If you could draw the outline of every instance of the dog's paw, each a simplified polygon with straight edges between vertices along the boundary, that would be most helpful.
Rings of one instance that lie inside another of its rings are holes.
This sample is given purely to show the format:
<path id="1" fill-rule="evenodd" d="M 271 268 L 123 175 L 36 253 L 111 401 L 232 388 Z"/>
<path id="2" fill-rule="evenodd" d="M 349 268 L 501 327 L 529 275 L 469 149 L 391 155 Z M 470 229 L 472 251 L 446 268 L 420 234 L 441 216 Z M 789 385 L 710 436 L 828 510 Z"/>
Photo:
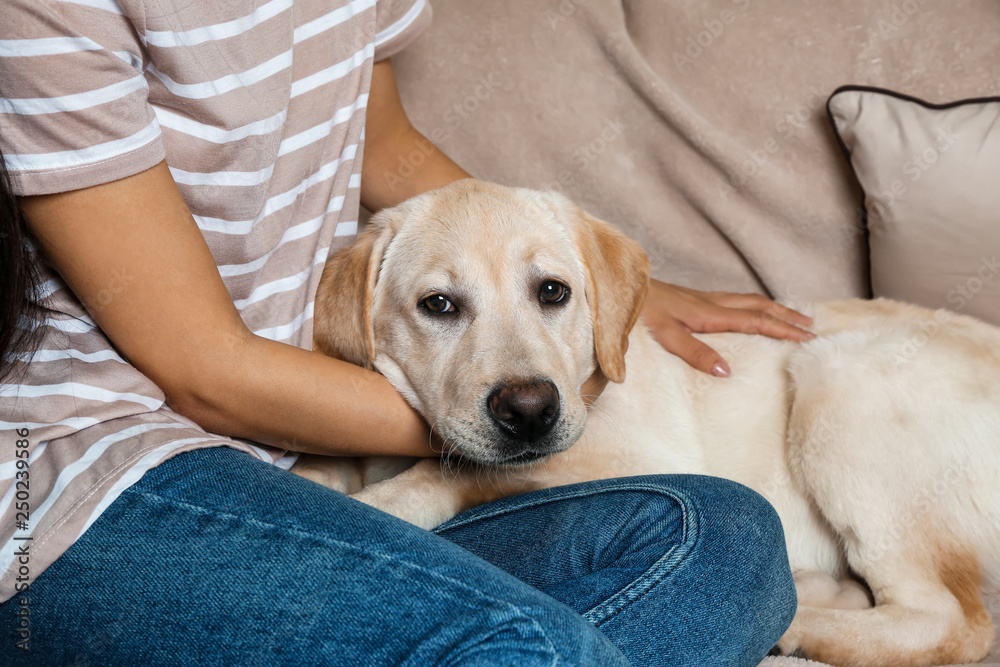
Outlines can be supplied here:
<path id="1" fill-rule="evenodd" d="M 807 659 L 809 658 L 801 648 L 800 643 L 800 638 L 796 636 L 797 634 L 794 630 L 794 622 L 792 627 L 786 632 L 768 654 L 770 656 L 783 656 Z"/>
<path id="2" fill-rule="evenodd" d="M 410 469 L 392 478 L 367 486 L 351 497 L 419 527 L 430 530 L 458 514 L 460 509 L 455 490 L 445 482 L 440 472 L 439 462 L 431 459 L 425 459 Z"/>
<path id="3" fill-rule="evenodd" d="M 780 642 L 776 645 L 768 652 L 767 656 L 791 657 L 803 659 L 809 659 L 808 655 L 804 652 L 797 649 L 791 652 L 788 652 L 780 647 Z"/>
<path id="4" fill-rule="evenodd" d="M 351 497 L 402 520 L 428 530 L 438 525 L 449 517 L 441 520 L 434 511 L 426 506 L 422 506 L 416 498 L 410 498 L 408 493 L 392 480 L 387 480 L 364 488 L 362 491 L 351 495 Z"/>

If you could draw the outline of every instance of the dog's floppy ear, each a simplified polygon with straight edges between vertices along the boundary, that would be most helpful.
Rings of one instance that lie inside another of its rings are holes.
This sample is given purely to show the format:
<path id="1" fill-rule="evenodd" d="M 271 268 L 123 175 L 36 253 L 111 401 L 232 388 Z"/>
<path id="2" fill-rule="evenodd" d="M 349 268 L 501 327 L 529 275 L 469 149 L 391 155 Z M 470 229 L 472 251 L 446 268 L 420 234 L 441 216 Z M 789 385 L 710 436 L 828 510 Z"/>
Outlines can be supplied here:
<path id="1" fill-rule="evenodd" d="M 639 315 L 647 293 L 650 273 L 648 257 L 639 245 L 609 224 L 593 217 L 577 207 L 575 219 L 576 241 L 588 274 L 587 296 L 593 313 L 596 357 L 601 368 L 608 380 L 621 383 L 625 378 L 625 355 L 628 345 L 628 337 Z"/>
<path id="2" fill-rule="evenodd" d="M 376 215 L 353 244 L 342 249 L 328 259 L 323 272 L 316 296 L 313 341 L 315 349 L 328 355 L 372 370 L 375 354 L 375 335 L 372 314 L 373 296 L 384 252 L 395 232 L 390 218 Z"/>

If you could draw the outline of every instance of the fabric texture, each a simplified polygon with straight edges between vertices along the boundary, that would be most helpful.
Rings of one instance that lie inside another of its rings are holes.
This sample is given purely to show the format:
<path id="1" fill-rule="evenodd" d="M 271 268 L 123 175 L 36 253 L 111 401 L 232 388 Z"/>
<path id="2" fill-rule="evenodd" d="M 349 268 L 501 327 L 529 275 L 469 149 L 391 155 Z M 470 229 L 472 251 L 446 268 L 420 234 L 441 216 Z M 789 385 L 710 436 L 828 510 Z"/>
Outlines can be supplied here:
<path id="1" fill-rule="evenodd" d="M 1000 189 L 996 188 L 1000 167 L 1000 99 L 963 101 L 938 106 L 887 91 L 850 87 L 838 91 L 829 99 L 829 114 L 864 193 L 869 239 L 873 295 L 959 312 L 1000 325 L 1000 261 Z"/>
<path id="2" fill-rule="evenodd" d="M 189 451 L 159 466 L 119 497 L 78 542 L 31 586 L 31 652 L 19 652 L 9 640 L 0 643 L 3 664 L 52 665 L 376 665 L 540 665 L 752 667 L 787 627 L 796 605 L 777 515 L 759 495 L 735 483 L 708 477 L 654 476 L 592 482 L 508 498 L 459 517 L 432 534 L 306 480 L 230 449 Z M 474 549 L 516 577 L 476 557 L 452 542 Z M 701 641 L 712 650 L 708 659 L 691 648 Z M 13 599 L 0 607 L 4 619 L 12 619 Z"/>
<path id="3" fill-rule="evenodd" d="M 165 159 L 206 240 L 227 288 L 248 327 L 258 335 L 311 350 L 313 301 L 326 258 L 356 235 L 365 111 L 374 60 L 399 51 L 427 25 L 430 9 L 424 0 L 386 1 L 270 0 L 258 3 L 192 3 L 186 0 L 13 1 L 5 3 L 0 35 L 0 140 L 18 195 L 70 190 L 113 181 L 149 168 Z M 33 358 L 22 357 L 0 392 L 0 442 L 26 441 L 24 449 L 0 449 L 0 480 L 4 490 L 0 544 L 0 600 L 15 594 L 14 552 L 20 544 L 31 544 L 30 578 L 40 575 L 145 470 L 180 452 L 199 447 L 233 446 L 287 468 L 296 458 L 282 451 L 208 433 L 165 406 L 163 392 L 119 355 L 89 314 L 109 305 L 134 276 L 121 274 L 98 295 L 97 303 L 81 304 L 55 272 L 43 265 L 41 344 Z M 16 483 L 31 484 L 23 505 L 15 506 Z"/>

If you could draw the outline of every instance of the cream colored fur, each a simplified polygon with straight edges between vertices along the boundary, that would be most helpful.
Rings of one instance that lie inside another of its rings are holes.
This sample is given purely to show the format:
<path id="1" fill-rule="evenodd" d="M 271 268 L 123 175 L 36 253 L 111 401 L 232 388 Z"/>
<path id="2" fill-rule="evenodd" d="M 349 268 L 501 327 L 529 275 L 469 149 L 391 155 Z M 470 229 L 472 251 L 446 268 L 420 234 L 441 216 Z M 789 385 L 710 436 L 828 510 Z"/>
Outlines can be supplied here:
<path id="1" fill-rule="evenodd" d="M 781 517 L 801 608 L 779 647 L 836 665 L 902 666 L 973 662 L 988 654 L 994 626 L 982 602 L 980 587 L 1000 582 L 1000 330 L 964 316 L 881 300 L 807 304 L 819 338 L 802 345 L 733 333 L 700 336 L 732 361 L 733 376 L 719 380 L 695 371 L 660 347 L 641 323 L 633 328 L 647 281 L 645 258 L 635 244 L 557 195 L 465 181 L 422 196 L 377 216 L 352 251 L 330 259 L 318 299 L 317 348 L 382 372 L 434 428 L 455 460 L 426 460 L 383 482 L 406 464 L 377 472 L 371 464 L 307 457 L 294 470 L 427 529 L 478 503 L 527 490 L 600 478 L 657 473 L 695 473 L 726 477 L 756 489 L 772 503 Z M 548 378 L 558 387 L 563 413 L 547 458 L 524 467 L 496 468 L 498 436 L 485 409 L 485 396 L 499 381 L 522 377 Z M 434 291 L 461 301 L 460 316 L 444 322 L 419 309 L 419 299 Z M 556 311 L 538 305 L 537 281 L 555 277 L 571 287 L 570 301 Z M 588 413 L 580 396 L 580 386 L 599 365 L 613 380 Z"/>

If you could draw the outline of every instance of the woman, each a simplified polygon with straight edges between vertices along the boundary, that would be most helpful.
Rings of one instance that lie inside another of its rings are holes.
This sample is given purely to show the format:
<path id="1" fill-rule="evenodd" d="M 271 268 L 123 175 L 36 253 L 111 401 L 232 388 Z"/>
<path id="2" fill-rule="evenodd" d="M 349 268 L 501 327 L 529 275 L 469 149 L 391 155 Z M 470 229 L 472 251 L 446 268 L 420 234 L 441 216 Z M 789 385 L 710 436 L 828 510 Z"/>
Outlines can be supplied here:
<path id="1" fill-rule="evenodd" d="M 427 427 L 382 377 L 310 351 L 313 296 L 326 257 L 354 236 L 359 202 L 375 210 L 468 175 L 437 150 L 400 184 L 398 162 L 427 144 L 403 113 L 389 59 L 431 20 L 424 0 L 328 2 L 324 0 L 206 3 L 171 0 L 12 0 L 0 31 L 0 143 L 11 178 L 4 217 L 4 299 L 12 302 L 0 329 L 8 378 L 0 397 L 0 420 L 7 491 L 0 557 L 2 613 L 17 631 L 0 655 L 35 665 L 86 659 L 101 664 L 552 664 L 755 664 L 788 624 L 795 602 L 777 519 L 762 498 L 735 484 L 702 478 L 651 477 L 590 483 L 506 499 L 426 533 L 287 472 L 297 453 L 434 456 Z M 757 296 L 699 293 L 656 283 L 645 315 L 666 347 L 708 373 L 728 375 L 724 360 L 689 336 L 688 330 L 749 330 L 804 341 L 806 318 Z M 40 272 L 32 303 L 17 303 L 34 270 Z M 22 246 L 18 206 L 30 235 Z"/>

